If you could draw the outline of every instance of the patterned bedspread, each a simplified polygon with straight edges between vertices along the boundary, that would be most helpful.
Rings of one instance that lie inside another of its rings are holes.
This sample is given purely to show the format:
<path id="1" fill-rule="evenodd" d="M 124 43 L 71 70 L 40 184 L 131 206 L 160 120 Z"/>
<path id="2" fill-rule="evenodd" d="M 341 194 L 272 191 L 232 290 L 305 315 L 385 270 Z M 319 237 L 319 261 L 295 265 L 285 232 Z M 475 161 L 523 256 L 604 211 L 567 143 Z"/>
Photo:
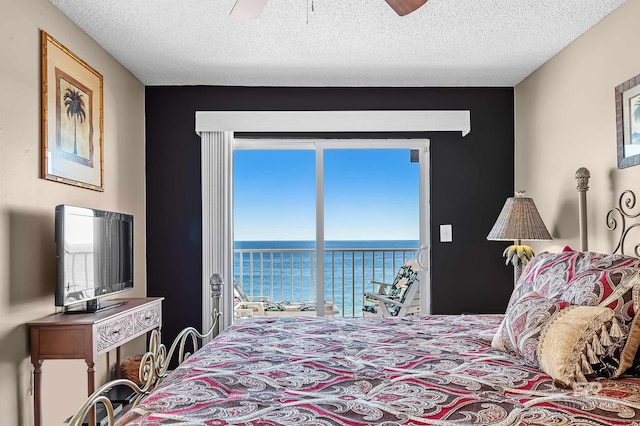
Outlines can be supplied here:
<path id="1" fill-rule="evenodd" d="M 183 363 L 134 409 L 126 414 L 118 425 L 412 425 L 640 425 L 640 378 L 623 377 L 617 380 L 601 380 L 582 393 L 556 387 L 547 375 L 523 363 L 520 359 L 491 348 L 490 342 L 503 316 L 491 315 L 437 316 L 410 318 L 368 318 L 346 319 L 303 317 L 263 317 L 239 321 Z"/>

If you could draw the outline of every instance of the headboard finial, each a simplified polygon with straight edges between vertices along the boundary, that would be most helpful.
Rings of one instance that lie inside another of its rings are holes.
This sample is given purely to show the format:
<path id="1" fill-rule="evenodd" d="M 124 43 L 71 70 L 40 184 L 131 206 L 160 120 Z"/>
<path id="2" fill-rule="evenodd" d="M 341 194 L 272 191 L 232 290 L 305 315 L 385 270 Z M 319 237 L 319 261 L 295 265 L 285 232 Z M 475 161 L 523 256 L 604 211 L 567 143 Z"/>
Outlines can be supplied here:
<path id="1" fill-rule="evenodd" d="M 577 190 L 583 192 L 581 191 L 586 191 L 589 189 L 588 182 L 589 184 L 590 173 L 588 169 L 584 167 L 582 167 L 577 170 L 575 174 L 575 178 L 577 182 Z"/>
<path id="2" fill-rule="evenodd" d="M 222 288 L 224 281 L 221 274 L 217 273 L 215 273 L 211 276 L 210 280 L 211 294 L 213 298 L 218 298 L 220 297 L 222 292 Z"/>
<path id="3" fill-rule="evenodd" d="M 577 183 L 577 189 L 579 193 L 579 215 L 580 237 L 580 247 L 581 251 L 586 251 L 588 247 L 587 218 L 587 203 L 586 194 L 589 188 L 588 183 L 589 183 L 590 173 L 588 169 L 583 166 L 576 171 L 575 176 Z"/>

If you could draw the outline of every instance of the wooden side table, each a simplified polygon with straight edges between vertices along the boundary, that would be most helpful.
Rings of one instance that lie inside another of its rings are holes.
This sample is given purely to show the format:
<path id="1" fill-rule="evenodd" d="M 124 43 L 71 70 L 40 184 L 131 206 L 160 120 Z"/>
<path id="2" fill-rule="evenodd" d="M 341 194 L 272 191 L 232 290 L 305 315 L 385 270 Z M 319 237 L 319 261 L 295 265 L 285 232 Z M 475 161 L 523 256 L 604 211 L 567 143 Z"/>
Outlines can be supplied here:
<path id="1" fill-rule="evenodd" d="M 42 422 L 41 403 L 41 378 L 43 361 L 47 359 L 84 359 L 87 365 L 87 380 L 88 396 L 95 391 L 95 366 L 98 356 L 116 348 L 116 363 L 120 363 L 120 346 L 129 341 L 154 329 L 160 329 L 162 322 L 162 297 L 151 297 L 149 298 L 130 298 L 112 299 L 125 304 L 94 313 L 72 314 L 58 313 L 27 324 L 30 329 L 31 353 L 31 361 L 34 367 L 34 418 L 35 426 L 40 426 Z"/>

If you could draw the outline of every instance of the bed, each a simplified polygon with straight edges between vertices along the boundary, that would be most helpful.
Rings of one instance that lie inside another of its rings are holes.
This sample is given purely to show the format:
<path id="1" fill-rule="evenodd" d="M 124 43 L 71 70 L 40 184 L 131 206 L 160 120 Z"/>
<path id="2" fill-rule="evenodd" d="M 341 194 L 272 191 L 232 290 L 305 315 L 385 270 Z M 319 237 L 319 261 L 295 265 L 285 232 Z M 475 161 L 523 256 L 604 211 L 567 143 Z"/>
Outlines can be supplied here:
<path id="1" fill-rule="evenodd" d="M 156 377 L 140 370 L 147 380 L 138 403 L 117 421 L 117 425 L 571 425 L 640 425 L 640 357 L 635 357 L 640 341 L 640 323 L 635 323 L 640 303 L 640 260 L 635 246 L 635 256 L 601 254 L 567 248 L 559 253 L 541 253 L 527 265 L 503 315 L 438 315 L 380 318 L 256 317 L 235 323 L 186 359 L 173 372 Z M 75 418 L 83 419 L 87 408 L 100 399 L 99 393 L 109 387 L 109 383 L 97 391 Z M 634 206 L 628 193 L 621 195 L 618 211 Z M 626 225 L 621 233 L 621 246 L 630 228 Z M 616 225 L 615 214 L 608 217 L 610 228 Z"/>

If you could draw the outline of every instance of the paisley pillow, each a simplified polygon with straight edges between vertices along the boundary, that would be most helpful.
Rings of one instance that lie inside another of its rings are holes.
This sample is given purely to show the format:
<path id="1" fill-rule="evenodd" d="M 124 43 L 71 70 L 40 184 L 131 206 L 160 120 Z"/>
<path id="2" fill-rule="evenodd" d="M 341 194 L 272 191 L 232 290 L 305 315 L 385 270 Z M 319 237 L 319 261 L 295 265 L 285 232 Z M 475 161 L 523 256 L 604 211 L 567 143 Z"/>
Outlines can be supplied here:
<path id="1" fill-rule="evenodd" d="M 573 304 L 589 306 L 605 305 L 609 307 L 629 321 L 640 311 L 640 268 L 628 265 L 625 261 L 617 264 L 610 264 L 610 257 L 593 263 L 591 267 L 575 275 L 567 284 L 560 298 Z"/>
<path id="2" fill-rule="evenodd" d="M 511 296 L 507 310 L 527 293 L 536 292 L 541 296 L 552 299 L 557 298 L 564 292 L 568 282 L 578 274 L 591 267 L 591 263 L 607 256 L 603 254 L 588 252 L 576 252 L 567 247 L 561 253 L 543 252 L 534 257 L 526 266 Z"/>
<path id="3" fill-rule="evenodd" d="M 531 366 L 538 367 L 537 349 L 539 344 L 540 335 L 547 324 L 553 316 L 570 304 L 566 302 L 542 297 L 536 292 L 532 292 L 525 295 L 508 310 L 492 341 L 492 346 L 496 349 L 516 355 L 522 358 Z"/>

